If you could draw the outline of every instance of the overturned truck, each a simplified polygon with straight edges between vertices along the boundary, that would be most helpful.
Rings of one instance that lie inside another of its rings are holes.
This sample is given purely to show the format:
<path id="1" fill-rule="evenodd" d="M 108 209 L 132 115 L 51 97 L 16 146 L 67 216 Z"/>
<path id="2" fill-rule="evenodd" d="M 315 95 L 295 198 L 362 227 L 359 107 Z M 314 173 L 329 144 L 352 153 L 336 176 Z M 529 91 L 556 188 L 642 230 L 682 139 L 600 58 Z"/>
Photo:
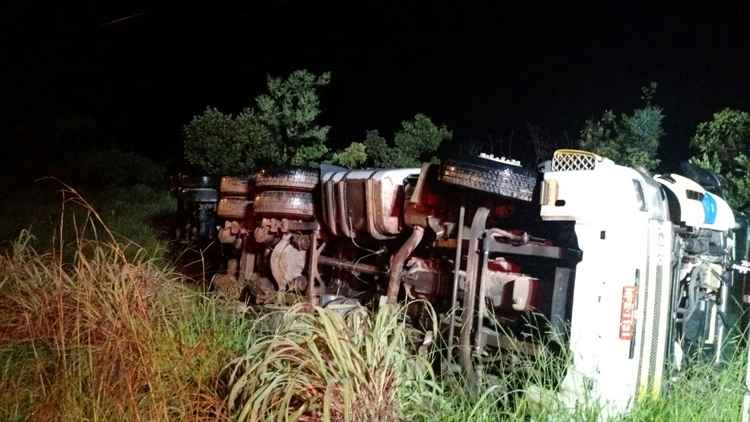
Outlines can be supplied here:
<path id="1" fill-rule="evenodd" d="M 525 168 L 517 161 L 489 156 L 424 164 L 421 168 L 349 170 L 326 170 L 295 168 L 264 170 L 248 178 L 225 177 L 221 181 L 217 215 L 223 222 L 217 237 L 237 252 L 215 283 L 255 302 L 269 301 L 280 292 L 303 295 L 312 303 L 323 305 L 381 300 L 391 304 L 403 299 L 425 299 L 445 316 L 443 338 L 470 380 L 478 379 L 486 352 L 521 343 L 530 350 L 552 342 L 569 351 L 573 361 L 556 389 L 560 397 L 574 401 L 576 397 L 595 397 L 614 411 L 626 410 L 639 395 L 659 393 L 666 378 L 697 353 L 720 362 L 738 311 L 735 245 L 736 218 L 724 200 L 693 180 L 674 174 L 654 176 L 585 151 L 557 150 L 553 158 L 536 169 Z"/>

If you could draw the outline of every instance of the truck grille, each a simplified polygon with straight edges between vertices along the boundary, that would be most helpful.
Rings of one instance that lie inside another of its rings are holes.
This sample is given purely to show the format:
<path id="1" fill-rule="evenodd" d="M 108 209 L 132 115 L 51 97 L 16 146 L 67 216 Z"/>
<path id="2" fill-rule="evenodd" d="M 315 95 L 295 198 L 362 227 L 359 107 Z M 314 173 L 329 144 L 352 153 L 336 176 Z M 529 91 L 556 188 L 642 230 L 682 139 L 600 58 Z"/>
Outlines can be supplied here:
<path id="1" fill-rule="evenodd" d="M 552 171 L 568 171 L 595 170 L 597 162 L 602 161 L 602 157 L 590 152 L 577 150 L 569 150 L 562 149 L 554 152 L 552 164 Z"/>

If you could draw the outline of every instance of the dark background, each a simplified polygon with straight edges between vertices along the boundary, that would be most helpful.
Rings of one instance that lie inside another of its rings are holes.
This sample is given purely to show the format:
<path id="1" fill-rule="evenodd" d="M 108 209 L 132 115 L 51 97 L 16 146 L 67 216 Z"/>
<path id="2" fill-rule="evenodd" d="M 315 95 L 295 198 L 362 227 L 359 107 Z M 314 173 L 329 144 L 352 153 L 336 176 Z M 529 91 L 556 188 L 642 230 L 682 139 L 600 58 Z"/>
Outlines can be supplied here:
<path id="1" fill-rule="evenodd" d="M 8 157 L 32 155 L 40 160 L 53 159 L 77 142 L 111 144 L 166 162 L 181 157 L 181 126 L 208 105 L 236 113 L 264 88 L 266 75 L 283 76 L 296 69 L 332 72 L 332 82 L 323 95 L 323 124 L 332 125 L 331 144 L 341 146 L 363 139 L 365 129 L 379 129 L 389 137 L 401 121 L 421 112 L 453 129 L 457 140 L 514 134 L 514 142 L 525 143 L 528 122 L 549 129 L 554 136 L 576 137 L 585 120 L 610 109 L 627 113 L 640 104 L 640 87 L 654 80 L 660 84 L 654 101 L 664 108 L 666 134 L 662 156 L 668 163 L 688 157 L 688 141 L 697 124 L 725 106 L 750 110 L 750 52 L 739 6 L 735 15 L 739 23 L 698 23 L 677 17 L 623 9 L 591 7 L 584 11 L 557 11 L 540 4 L 527 11 L 514 11 L 502 5 L 441 4 L 397 2 L 365 2 L 353 7 L 306 1 L 250 2 L 242 7 L 206 1 L 201 7 L 176 4 L 156 6 L 142 2 L 82 2 L 60 5 L 30 1 L 7 4 L 0 17 L 3 114 L 1 131 Z"/>

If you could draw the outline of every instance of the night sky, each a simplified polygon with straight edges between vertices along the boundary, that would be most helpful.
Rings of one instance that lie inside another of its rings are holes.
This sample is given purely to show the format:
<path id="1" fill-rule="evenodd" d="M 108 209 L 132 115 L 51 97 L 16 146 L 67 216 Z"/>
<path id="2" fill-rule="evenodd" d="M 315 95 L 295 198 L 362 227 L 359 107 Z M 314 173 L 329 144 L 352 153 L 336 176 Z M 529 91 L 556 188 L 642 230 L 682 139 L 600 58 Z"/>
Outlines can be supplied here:
<path id="1" fill-rule="evenodd" d="M 456 139 L 514 134 L 516 142 L 525 143 L 527 123 L 547 128 L 553 135 L 575 137 L 585 120 L 609 108 L 627 113 L 640 104 L 640 87 L 654 80 L 660 84 L 654 101 L 665 109 L 667 134 L 664 149 L 667 162 L 688 157 L 687 141 L 697 125 L 725 106 L 750 110 L 750 51 L 747 32 L 741 24 L 700 24 L 679 18 L 630 10 L 589 10 L 595 17 L 549 10 L 514 11 L 500 5 L 489 7 L 470 6 L 404 5 L 399 2 L 366 2 L 355 8 L 292 1 L 264 2 L 265 6 L 222 6 L 220 2 L 207 2 L 202 6 L 152 6 L 142 2 L 81 2 L 74 6 L 28 1 L 7 5 L 1 15 L 2 45 L 3 138 L 17 152 L 49 147 L 62 119 L 83 115 L 99 139 L 164 160 L 181 156 L 181 126 L 208 105 L 236 113 L 264 88 L 266 75 L 283 76 L 296 69 L 332 72 L 332 82 L 323 95 L 323 124 L 332 125 L 331 143 L 338 147 L 363 138 L 366 129 L 379 129 L 390 137 L 401 121 L 421 112 L 455 130 Z"/>

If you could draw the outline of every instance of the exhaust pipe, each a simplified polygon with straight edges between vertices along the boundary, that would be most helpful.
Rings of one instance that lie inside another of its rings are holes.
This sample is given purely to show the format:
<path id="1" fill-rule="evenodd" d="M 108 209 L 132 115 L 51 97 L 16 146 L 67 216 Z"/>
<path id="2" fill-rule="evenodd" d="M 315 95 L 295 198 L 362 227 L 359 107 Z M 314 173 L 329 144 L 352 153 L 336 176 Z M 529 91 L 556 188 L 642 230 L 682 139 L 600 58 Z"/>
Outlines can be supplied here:
<path id="1" fill-rule="evenodd" d="M 389 280 L 387 290 L 387 304 L 396 305 L 398 293 L 400 288 L 400 279 L 404 263 L 421 241 L 424 233 L 424 228 L 419 226 L 414 226 L 411 235 L 392 258 L 389 273 Z"/>

